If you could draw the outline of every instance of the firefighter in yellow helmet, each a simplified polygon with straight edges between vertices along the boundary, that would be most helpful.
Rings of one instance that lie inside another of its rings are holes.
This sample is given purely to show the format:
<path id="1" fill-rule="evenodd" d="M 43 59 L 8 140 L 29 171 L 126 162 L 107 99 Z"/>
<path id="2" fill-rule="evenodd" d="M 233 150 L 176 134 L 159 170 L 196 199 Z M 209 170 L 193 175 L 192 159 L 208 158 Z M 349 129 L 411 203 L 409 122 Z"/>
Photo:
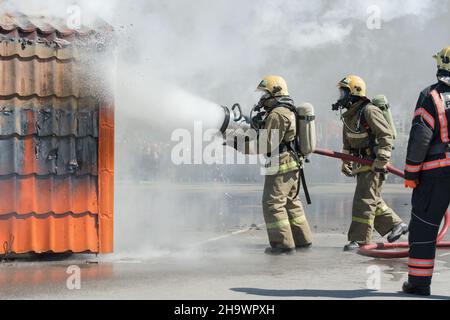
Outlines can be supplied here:
<path id="1" fill-rule="evenodd" d="M 312 243 L 312 236 L 302 203 L 298 196 L 299 180 L 299 164 L 291 151 L 293 142 L 296 136 L 296 116 L 292 109 L 296 106 L 289 94 L 286 82 L 281 76 L 266 76 L 256 88 L 264 94 L 260 102 L 266 113 L 263 128 L 270 134 L 271 130 L 279 130 L 279 141 L 274 142 L 278 143 L 279 153 L 279 166 L 276 172 L 266 175 L 265 179 L 262 204 L 270 245 L 266 252 L 276 254 L 285 252 L 289 253 L 298 248 L 310 247 Z M 273 143 L 272 139 L 268 138 L 269 142 Z M 269 150 L 276 147 L 272 145 Z"/>
<path id="2" fill-rule="evenodd" d="M 408 227 L 384 201 L 381 196 L 382 188 L 386 178 L 388 164 L 390 160 L 393 147 L 393 130 L 385 118 L 380 108 L 372 104 L 366 95 L 366 84 L 362 78 L 354 75 L 350 75 L 341 80 L 338 84 L 340 95 L 339 100 L 333 106 L 333 110 L 347 110 L 340 116 L 343 123 L 343 153 L 374 160 L 373 166 L 362 166 L 345 160 L 342 165 L 342 172 L 349 177 L 356 177 L 357 183 L 353 201 L 352 216 L 352 221 L 348 235 L 349 244 L 344 247 L 345 251 L 354 250 L 371 242 L 374 229 L 383 236 L 389 233 L 388 242 L 396 242 L 402 235 L 407 233 Z"/>
<path id="3" fill-rule="evenodd" d="M 277 156 L 277 165 L 272 164 L 266 175 L 262 200 L 263 212 L 270 244 L 264 253 L 274 255 L 294 253 L 298 249 L 309 248 L 312 244 L 312 236 L 302 203 L 298 196 L 299 187 L 299 159 L 295 157 L 294 144 L 297 128 L 296 123 L 295 104 L 289 94 L 286 82 L 281 76 L 267 76 L 262 79 L 257 88 L 262 94 L 260 101 L 254 109 L 259 113 L 251 120 L 253 129 L 262 130 L 267 133 L 266 146 L 261 148 L 259 139 L 256 153 L 265 154 L 271 161 Z M 246 146 L 246 150 L 238 150 L 245 153 L 251 153 Z M 274 132 L 279 133 L 274 136 Z"/>

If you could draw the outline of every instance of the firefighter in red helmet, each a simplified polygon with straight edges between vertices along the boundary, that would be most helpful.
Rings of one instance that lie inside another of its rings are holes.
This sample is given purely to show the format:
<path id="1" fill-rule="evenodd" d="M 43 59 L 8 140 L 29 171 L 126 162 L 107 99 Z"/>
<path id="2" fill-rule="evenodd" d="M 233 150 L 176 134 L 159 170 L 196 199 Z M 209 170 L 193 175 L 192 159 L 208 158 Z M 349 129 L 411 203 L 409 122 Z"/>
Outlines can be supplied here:
<path id="1" fill-rule="evenodd" d="M 409 255 L 409 280 L 402 286 L 405 293 L 428 296 L 430 292 L 430 286 L 434 268 L 437 237 L 442 220 L 450 203 L 450 133 L 449 129 L 450 111 L 450 47 L 446 47 L 435 56 L 438 63 L 438 82 L 424 90 L 420 95 L 415 112 L 408 147 L 405 172 L 405 186 L 414 189 L 412 197 L 412 212 L 409 237 L 410 250 Z"/>

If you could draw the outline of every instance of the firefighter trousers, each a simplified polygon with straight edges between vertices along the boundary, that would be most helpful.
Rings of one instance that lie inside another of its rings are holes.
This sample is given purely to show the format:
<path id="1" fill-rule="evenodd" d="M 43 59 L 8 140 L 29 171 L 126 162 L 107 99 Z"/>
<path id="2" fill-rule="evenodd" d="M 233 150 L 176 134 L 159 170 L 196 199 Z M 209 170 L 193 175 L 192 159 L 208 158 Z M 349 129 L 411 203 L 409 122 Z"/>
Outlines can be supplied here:
<path id="1" fill-rule="evenodd" d="M 298 170 L 280 174 L 266 176 L 262 202 L 264 217 L 267 229 L 269 241 L 272 248 L 278 248 L 285 249 L 308 245 L 312 243 L 312 236 L 308 222 L 306 218 L 303 206 L 298 196 L 294 198 L 298 188 L 299 174 Z"/>
<path id="2" fill-rule="evenodd" d="M 409 229 L 409 242 L 410 246 L 409 259 L 409 282 L 419 286 L 427 286 L 431 284 L 432 277 L 433 273 L 436 250 L 436 244 L 440 226 L 450 202 L 450 177 L 430 178 L 423 177 L 418 186 L 414 191 L 412 197 L 412 208 L 411 219 Z"/>
<path id="3" fill-rule="evenodd" d="M 357 185 L 353 201 L 352 217 L 352 221 L 348 235 L 348 240 L 357 242 L 361 244 L 369 244 L 372 240 L 374 228 L 382 237 L 388 233 L 398 224 L 403 222 L 398 216 L 384 201 L 381 196 L 382 188 L 385 181 L 385 174 L 375 173 L 371 170 L 357 174 Z"/>

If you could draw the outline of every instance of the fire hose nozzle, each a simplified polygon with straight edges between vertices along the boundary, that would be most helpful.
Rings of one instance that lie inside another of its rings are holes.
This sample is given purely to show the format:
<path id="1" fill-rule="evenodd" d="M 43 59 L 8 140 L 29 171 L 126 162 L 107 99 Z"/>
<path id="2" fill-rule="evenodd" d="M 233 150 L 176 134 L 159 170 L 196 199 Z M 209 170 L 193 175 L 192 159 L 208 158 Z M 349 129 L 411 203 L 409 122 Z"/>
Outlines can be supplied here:
<path id="1" fill-rule="evenodd" d="M 240 105 L 235 103 L 230 110 L 227 106 L 222 106 L 224 113 L 224 121 L 220 129 L 221 134 L 225 134 L 227 129 L 234 129 L 241 128 L 245 130 L 251 128 L 247 117 L 244 116 Z"/>

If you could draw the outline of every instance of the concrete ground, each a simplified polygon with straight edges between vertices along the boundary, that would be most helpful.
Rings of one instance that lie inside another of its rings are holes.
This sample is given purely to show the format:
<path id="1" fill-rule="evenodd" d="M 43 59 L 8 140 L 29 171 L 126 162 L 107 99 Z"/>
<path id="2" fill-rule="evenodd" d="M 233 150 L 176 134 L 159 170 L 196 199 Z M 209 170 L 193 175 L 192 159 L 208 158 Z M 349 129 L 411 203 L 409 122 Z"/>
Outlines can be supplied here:
<path id="1" fill-rule="evenodd" d="M 416 299 L 398 292 L 406 278 L 407 268 L 404 259 L 394 260 L 380 260 L 364 257 L 354 253 L 343 253 L 342 246 L 346 240 L 344 235 L 336 234 L 317 234 L 314 248 L 291 256 L 276 257 L 264 255 L 265 232 L 260 229 L 223 237 L 179 253 L 163 253 L 152 258 L 143 259 L 119 257 L 72 256 L 62 260 L 4 263 L 0 265 L 0 299 L 192 299 L 196 300 L 225 299 L 250 299 L 254 300 L 277 299 Z M 432 299 L 448 299 L 450 295 L 450 251 L 439 251 Z M 68 268 L 75 265 L 81 269 L 81 289 L 70 290 L 67 285 L 75 284 L 70 277 Z"/>
<path id="2" fill-rule="evenodd" d="M 315 234 L 314 248 L 291 256 L 267 256 L 263 252 L 267 244 L 267 236 L 264 228 L 248 228 L 253 224 L 259 225 L 262 221 L 260 209 L 261 186 L 222 186 L 215 188 L 210 186 L 188 187 L 183 191 L 179 191 L 176 198 L 172 197 L 167 198 L 175 204 L 168 212 L 167 206 L 158 206 L 158 199 L 164 198 L 163 187 L 154 185 L 118 184 L 118 194 L 126 194 L 130 201 L 116 204 L 116 254 L 108 256 L 82 255 L 41 257 L 37 260 L 25 260 L 0 263 L 0 299 L 192 299 L 197 300 L 222 299 L 249 299 L 253 300 L 278 299 L 418 299 L 398 292 L 407 277 L 406 259 L 388 260 L 367 258 L 354 253 L 343 253 L 342 248 L 347 241 L 345 234 L 350 221 L 351 202 L 354 185 L 320 185 L 311 187 L 313 205 L 306 208 L 309 221 Z M 450 251 L 438 250 L 432 299 L 450 299 Z M 388 185 L 385 189 L 385 199 L 405 221 L 409 220 L 410 204 L 410 192 L 398 185 Z M 175 215 L 167 220 L 156 220 L 163 217 L 157 207 L 166 208 L 166 216 Z M 138 244 L 150 244 L 152 247 L 143 247 L 138 250 Z M 168 240 L 174 241 L 170 246 Z"/>

